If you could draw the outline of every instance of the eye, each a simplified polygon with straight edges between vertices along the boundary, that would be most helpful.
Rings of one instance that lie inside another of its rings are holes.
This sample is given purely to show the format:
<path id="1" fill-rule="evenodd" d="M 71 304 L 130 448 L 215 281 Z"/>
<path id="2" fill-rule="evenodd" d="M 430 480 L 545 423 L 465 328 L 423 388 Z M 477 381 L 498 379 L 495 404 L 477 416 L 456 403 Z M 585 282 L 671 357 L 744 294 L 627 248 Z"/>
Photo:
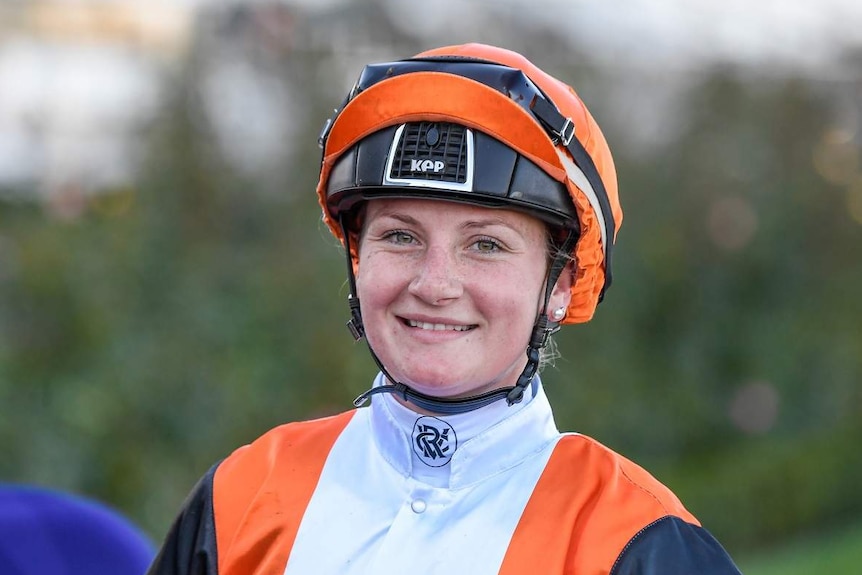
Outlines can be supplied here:
<path id="1" fill-rule="evenodd" d="M 502 248 L 501 244 L 497 241 L 491 238 L 486 237 L 482 237 L 475 241 L 473 245 L 475 249 L 479 252 L 484 253 L 493 253 L 501 250 Z"/>
<path id="2" fill-rule="evenodd" d="M 398 245 L 410 245 L 416 241 L 413 235 L 403 230 L 394 230 L 384 234 L 383 238 L 392 243 Z"/>

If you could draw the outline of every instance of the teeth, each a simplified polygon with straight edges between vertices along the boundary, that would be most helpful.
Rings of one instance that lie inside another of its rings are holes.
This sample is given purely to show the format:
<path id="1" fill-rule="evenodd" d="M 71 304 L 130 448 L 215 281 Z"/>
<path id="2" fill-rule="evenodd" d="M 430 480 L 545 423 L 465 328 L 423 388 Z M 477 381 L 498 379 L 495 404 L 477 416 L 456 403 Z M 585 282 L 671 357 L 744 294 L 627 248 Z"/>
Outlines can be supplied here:
<path id="1" fill-rule="evenodd" d="M 408 325 L 411 327 L 416 327 L 424 330 L 443 331 L 467 331 L 471 329 L 471 326 L 463 325 L 435 324 L 431 323 L 408 320 Z"/>

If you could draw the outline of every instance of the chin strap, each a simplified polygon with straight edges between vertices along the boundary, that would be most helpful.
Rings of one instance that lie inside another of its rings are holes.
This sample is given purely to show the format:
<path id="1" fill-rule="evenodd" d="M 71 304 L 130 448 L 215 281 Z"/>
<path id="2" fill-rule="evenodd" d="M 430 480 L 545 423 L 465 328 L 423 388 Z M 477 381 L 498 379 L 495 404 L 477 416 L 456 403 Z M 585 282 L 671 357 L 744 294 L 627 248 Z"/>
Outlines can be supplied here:
<path id="1" fill-rule="evenodd" d="M 385 393 L 391 393 L 428 412 L 444 415 L 451 415 L 469 412 L 478 409 L 505 398 L 509 406 L 521 402 L 525 392 L 532 382 L 539 367 L 541 350 L 546 346 L 551 335 L 560 329 L 559 323 L 549 320 L 547 313 L 547 306 L 555 284 L 569 260 L 568 256 L 578 237 L 577 231 L 572 229 L 549 267 L 542 307 L 532 332 L 526 352 L 528 361 L 515 386 L 496 389 L 477 395 L 464 398 L 442 398 L 427 395 L 412 389 L 405 384 L 395 381 L 366 340 L 370 354 L 387 381 L 392 382 L 366 390 L 354 400 L 353 405 L 358 408 L 365 404 L 372 396 Z M 356 283 L 350 245 L 350 238 L 344 215 L 339 221 L 343 236 L 346 255 L 349 292 L 348 299 L 351 317 L 346 325 L 357 342 L 364 337 L 365 331 L 361 316 L 360 302 L 356 294 Z"/>
<path id="2" fill-rule="evenodd" d="M 540 352 L 547 344 L 551 335 L 559 330 L 559 323 L 549 321 L 545 313 L 542 313 L 533 328 L 530 342 L 526 351 L 528 360 L 514 387 L 506 389 L 506 399 L 509 406 L 513 405 L 522 401 L 524 393 L 532 381 L 538 369 L 540 362 Z"/>
<path id="3" fill-rule="evenodd" d="M 428 412 L 444 415 L 451 415 L 469 412 L 486 406 L 506 397 L 512 388 L 506 388 L 496 389 L 482 394 L 464 398 L 455 399 L 439 398 L 427 395 L 414 390 L 402 383 L 395 383 L 374 387 L 363 393 L 354 400 L 354 407 L 361 407 L 371 396 L 386 393 L 391 393 L 403 399 Z M 385 377 L 391 381 L 390 377 L 383 371 Z"/>

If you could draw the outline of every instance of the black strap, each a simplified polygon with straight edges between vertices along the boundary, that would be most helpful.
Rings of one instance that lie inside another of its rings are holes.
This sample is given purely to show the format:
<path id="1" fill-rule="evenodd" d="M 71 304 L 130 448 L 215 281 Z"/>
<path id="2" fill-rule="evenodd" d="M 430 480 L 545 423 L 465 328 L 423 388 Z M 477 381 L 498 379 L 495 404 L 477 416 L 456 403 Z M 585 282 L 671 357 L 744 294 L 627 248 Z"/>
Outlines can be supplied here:
<path id="1" fill-rule="evenodd" d="M 600 302 L 603 298 L 605 293 L 612 283 L 612 250 L 616 225 L 608 196 L 602 180 L 592 159 L 574 133 L 574 125 L 571 119 L 563 117 L 554 105 L 546 99 L 536 96 L 530 104 L 531 110 L 549 131 L 555 144 L 563 144 L 585 176 L 590 183 L 596 195 L 604 220 L 606 243 L 604 247 L 605 265 L 605 279 L 599 298 Z"/>
<path id="2" fill-rule="evenodd" d="M 360 306 L 360 302 L 357 295 L 355 275 L 353 269 L 353 261 L 351 251 L 349 230 L 346 223 L 346 217 L 343 213 L 338 220 L 342 231 L 346 256 L 349 293 L 348 300 L 351 316 L 346 325 L 353 336 L 355 341 L 359 341 L 364 335 L 364 327 L 361 316 Z"/>
<path id="3" fill-rule="evenodd" d="M 374 387 L 363 393 L 354 400 L 354 407 L 361 407 L 371 396 L 383 393 L 392 393 L 426 411 L 444 415 L 451 415 L 469 412 L 488 405 L 506 397 L 515 387 L 497 389 L 478 395 L 465 398 L 452 399 L 433 397 L 414 390 L 402 383 L 395 383 Z"/>

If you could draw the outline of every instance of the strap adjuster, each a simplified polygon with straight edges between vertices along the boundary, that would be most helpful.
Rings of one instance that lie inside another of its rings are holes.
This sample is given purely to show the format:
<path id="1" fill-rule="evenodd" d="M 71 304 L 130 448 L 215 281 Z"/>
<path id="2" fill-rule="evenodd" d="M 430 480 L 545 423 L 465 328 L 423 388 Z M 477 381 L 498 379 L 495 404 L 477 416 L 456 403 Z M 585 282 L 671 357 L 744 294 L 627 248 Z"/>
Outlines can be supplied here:
<path id="1" fill-rule="evenodd" d="M 575 133 L 575 125 L 571 118 L 566 118 L 564 124 L 559 130 L 554 132 L 556 140 L 564 146 L 568 146 L 574 137 Z"/>
<path id="2" fill-rule="evenodd" d="M 321 149 L 325 148 L 326 141 L 328 137 L 334 122 L 334 116 L 329 118 L 328 118 L 324 124 L 318 137 L 318 144 Z"/>

